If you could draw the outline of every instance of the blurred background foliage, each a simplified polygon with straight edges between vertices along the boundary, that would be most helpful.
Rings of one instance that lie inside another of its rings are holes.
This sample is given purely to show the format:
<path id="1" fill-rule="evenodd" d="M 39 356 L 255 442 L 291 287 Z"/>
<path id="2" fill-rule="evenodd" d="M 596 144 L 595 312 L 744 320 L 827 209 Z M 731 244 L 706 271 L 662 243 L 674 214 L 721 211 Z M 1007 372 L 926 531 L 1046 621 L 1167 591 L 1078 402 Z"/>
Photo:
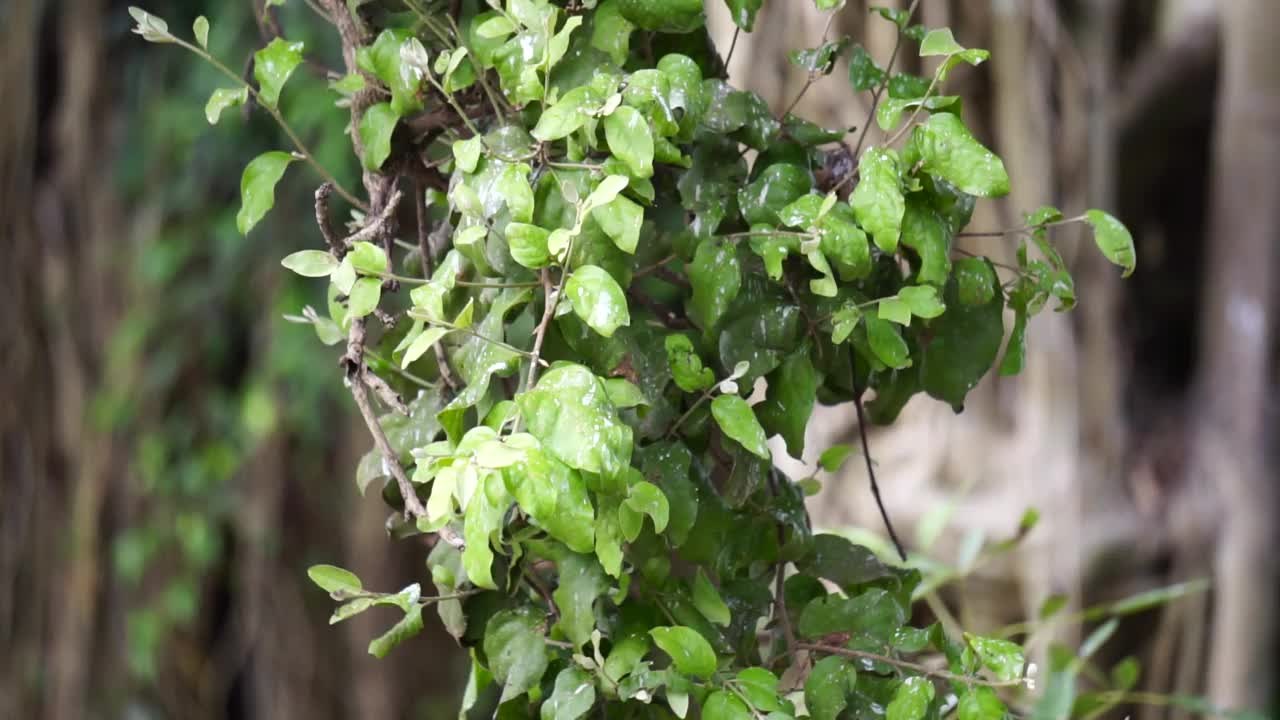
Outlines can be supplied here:
<path id="1" fill-rule="evenodd" d="M 427 578 L 420 544 L 386 540 L 381 501 L 359 497 L 351 477 L 369 442 L 353 414 L 332 353 L 284 316 L 324 302 L 319 283 L 300 282 L 277 263 L 290 250 L 317 246 L 308 167 L 291 167 L 273 211 L 249 239 L 234 230 L 241 168 L 260 151 L 287 147 L 264 112 L 230 113 L 212 130 L 200 113 L 218 73 L 185 53 L 149 46 L 130 34 L 126 3 L 103 0 L 5 0 L 0 7 L 0 213 L 3 245 L 0 362 L 0 717 L 257 718 L 450 717 L 465 681 L 464 656 L 436 626 L 383 663 L 366 655 L 367 642 L 393 617 L 372 611 L 335 629 L 324 625 L 331 603 L 305 579 L 306 566 L 327 561 L 356 569 L 369 587 L 390 590 Z M 1255 707 L 1274 702 L 1277 679 L 1274 457 L 1260 449 L 1261 465 L 1236 484 L 1206 472 L 1198 425 L 1226 415 L 1258 419 L 1240 436 L 1257 444 L 1274 432 L 1271 284 L 1280 197 L 1274 177 L 1280 158 L 1280 56 L 1245 36 L 1280 30 L 1273 0 L 1110 2 L 1106 0 L 924 0 L 921 11 L 929 25 L 952 25 L 964 43 L 993 49 L 993 63 L 961 78 L 971 114 L 1028 198 L 1052 198 L 1069 212 L 1091 200 L 1125 218 L 1137 236 L 1141 269 L 1123 286 L 1083 259 L 1078 263 L 1079 319 L 1050 318 L 1032 332 L 1033 356 L 1023 380 L 994 382 L 960 419 L 912 404 L 901 425 L 872 439 L 891 506 L 939 575 L 964 570 L 942 597 L 968 625 L 983 629 L 1025 620 L 1049 593 L 1067 593 L 1073 608 L 1180 580 L 1211 576 L 1219 585 L 1214 595 L 1126 618 L 1107 656 L 1142 658 L 1142 689 L 1200 694 Z M 358 170 L 324 73 L 340 65 L 336 37 L 303 0 L 291 0 L 265 16 L 260 3 L 156 0 L 145 8 L 184 30 L 201 13 L 211 20 L 210 50 L 237 69 L 278 30 L 306 44 L 309 60 L 282 98 L 282 111 L 322 164 L 352 187 Z M 801 0 L 774 1 L 736 51 L 730 77 L 784 108 L 805 80 L 783 58 L 822 32 L 823 17 Z M 814 517 L 829 527 L 877 526 L 855 467 L 851 476 L 828 478 Z M 1252 60 L 1257 129 L 1244 149 L 1215 138 L 1242 65 Z M 966 567 L 966 552 L 1013 532 L 1025 506 L 1052 510 L 1013 560 Z M 811 89 L 799 110 L 830 127 L 860 123 L 866 108 L 826 84 Z M 1259 348 L 1214 335 L 1229 310 L 1215 293 L 1224 283 L 1243 299 Z M 867 21 L 863 2 L 850 2 L 835 29 L 860 39 L 883 61 L 893 40 Z M 1211 180 L 1243 152 L 1256 158 L 1227 172 L 1255 202 L 1226 221 Z M 814 431 L 826 441 L 849 433 L 848 412 L 832 411 Z M 1014 225 L 1017 197 L 983 217 L 992 228 Z M 1220 256 L 1243 258 L 1263 275 L 1233 275 Z M 1141 718 L 1190 717 L 1193 708 L 1141 709 Z M 708 3 L 719 36 L 731 34 L 720 3 Z M 937 462 L 919 461 L 922 437 L 931 437 Z M 1264 385 L 1239 387 L 1260 372 Z"/>

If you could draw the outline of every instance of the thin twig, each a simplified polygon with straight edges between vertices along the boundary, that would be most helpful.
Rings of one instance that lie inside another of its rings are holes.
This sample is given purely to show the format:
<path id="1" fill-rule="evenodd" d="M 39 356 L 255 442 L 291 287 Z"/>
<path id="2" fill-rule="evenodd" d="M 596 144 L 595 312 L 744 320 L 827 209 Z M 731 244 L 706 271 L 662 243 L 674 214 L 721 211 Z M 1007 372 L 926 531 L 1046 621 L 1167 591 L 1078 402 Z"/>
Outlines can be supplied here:
<path id="1" fill-rule="evenodd" d="M 904 547 L 899 539 L 890 519 L 880 493 L 872 462 L 866 431 L 866 419 L 862 401 L 862 390 L 858 386 L 856 379 L 856 353 L 851 358 L 851 377 L 854 390 L 854 400 L 855 404 L 862 451 L 865 461 L 870 484 L 874 499 L 890 537 L 903 562 L 907 562 L 907 556 Z"/>
<path id="2" fill-rule="evenodd" d="M 363 241 L 371 241 L 382 238 L 387 224 L 394 218 L 394 214 L 401 199 L 402 195 L 397 186 L 393 191 L 380 211 L 360 229 L 344 238 L 343 243 L 349 247 L 354 246 L 355 243 Z"/>
<path id="3" fill-rule="evenodd" d="M 884 76 L 872 95 L 873 100 L 866 119 L 852 153 L 856 169 L 859 154 L 871 125 L 874 120 L 877 108 L 890 79 L 893 67 L 902 45 L 903 35 L 899 29 L 892 53 L 884 71 Z M 907 11 L 907 18 L 909 22 L 919 4 L 919 0 L 913 0 Z M 832 190 L 836 191 L 857 174 L 855 170 L 839 182 Z"/>
<path id="4" fill-rule="evenodd" d="M 998 688 L 1024 686 L 1027 681 L 1023 679 L 1004 681 L 995 681 L 976 676 L 961 675 L 942 670 L 937 670 L 918 663 L 896 659 L 892 657 L 866 651 L 837 646 L 808 643 L 799 643 L 796 649 L 870 660 L 887 664 L 901 669 L 908 670 L 927 676 L 952 682 Z"/>
<path id="5" fill-rule="evenodd" d="M 794 655 L 797 650 L 797 640 L 790 619 L 785 597 L 785 561 L 778 561 L 775 571 L 775 612 L 782 628 L 788 655 Z M 778 526 L 779 546 L 781 547 L 784 540 L 784 531 L 781 525 Z"/>
<path id="6" fill-rule="evenodd" d="M 1082 222 L 1087 219 L 1085 215 L 1080 215 L 1052 222 L 993 231 L 959 232 L 954 237 L 1002 237 L 1008 235 L 1024 234 L 1044 229 Z"/>
<path id="7" fill-rule="evenodd" d="M 559 621 L 560 614 L 557 606 L 549 589 L 533 571 L 526 567 L 523 571 L 524 578 L 541 596 L 548 605 L 549 610 L 556 622 Z"/>
<path id="8" fill-rule="evenodd" d="M 735 25 L 735 27 L 729 50 L 724 61 L 725 79 L 727 80 L 729 76 L 729 68 L 739 37 L 741 30 L 741 28 Z"/>
<path id="9" fill-rule="evenodd" d="M 333 230 L 328 217 L 328 203 L 334 188 L 333 184 L 326 181 L 315 190 L 315 212 L 317 224 L 327 245 L 334 256 L 340 258 L 345 254 L 346 249 Z"/>
<path id="10" fill-rule="evenodd" d="M 549 269 L 544 267 L 541 271 L 541 282 L 544 292 L 544 309 L 542 317 L 535 331 L 533 349 L 531 355 L 532 361 L 525 385 L 525 391 L 531 390 L 535 385 L 539 370 L 540 354 L 550 322 L 553 317 L 560 295 L 560 289 L 552 287 Z"/>
<path id="11" fill-rule="evenodd" d="M 650 265 L 635 271 L 632 276 L 633 278 L 642 277 L 654 272 L 660 268 L 673 261 L 678 259 L 678 255 L 673 253 Z"/>
<path id="12" fill-rule="evenodd" d="M 935 72 L 934 76 L 922 97 L 905 123 L 891 136 L 884 143 L 885 148 L 893 145 L 913 127 L 915 121 L 923 110 L 928 99 L 937 87 L 941 73 Z"/>

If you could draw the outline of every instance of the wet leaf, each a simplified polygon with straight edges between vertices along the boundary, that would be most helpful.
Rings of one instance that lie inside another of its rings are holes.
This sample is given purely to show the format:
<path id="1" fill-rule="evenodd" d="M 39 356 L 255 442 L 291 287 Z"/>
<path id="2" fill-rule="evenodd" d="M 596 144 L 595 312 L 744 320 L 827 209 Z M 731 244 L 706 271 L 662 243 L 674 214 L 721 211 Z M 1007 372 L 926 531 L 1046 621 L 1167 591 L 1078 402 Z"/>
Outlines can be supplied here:
<path id="1" fill-rule="evenodd" d="M 265 47 L 254 54 L 254 75 L 259 85 L 259 99 L 265 107 L 276 108 L 281 91 L 294 70 L 302 63 L 302 52 L 304 46 L 302 42 L 289 42 L 277 36 Z"/>
<path id="2" fill-rule="evenodd" d="M 593 329 L 605 337 L 611 337 L 617 328 L 630 324 L 629 310 L 624 292 L 608 272 L 594 265 L 586 265 L 576 269 L 566 283 L 565 290 L 575 312 Z"/>
<path id="3" fill-rule="evenodd" d="M 1136 268 L 1136 253 L 1133 239 L 1127 228 L 1115 217 L 1101 210 L 1091 209 L 1085 215 L 1087 223 L 1093 228 L 1095 243 L 1104 256 L 1114 264 L 1124 268 L 1123 276 L 1127 277 L 1133 273 Z"/>
<path id="4" fill-rule="evenodd" d="M 254 158 L 245 168 L 241 181 L 241 207 L 236 217 L 237 228 L 241 235 L 246 235 L 265 215 L 273 207 L 275 186 L 279 181 L 288 165 L 297 159 L 292 155 L 281 151 L 268 151 Z"/>
<path id="5" fill-rule="evenodd" d="M 648 632 L 658 647 L 670 656 L 676 669 L 682 673 L 706 678 L 714 674 L 717 666 L 716 654 L 705 638 L 693 629 L 681 626 L 652 627 Z"/>
<path id="6" fill-rule="evenodd" d="M 766 442 L 765 433 L 750 406 L 739 395 L 719 395 L 711 403 L 712 414 L 717 424 L 726 435 L 760 458 L 766 460 L 771 458 Z"/>

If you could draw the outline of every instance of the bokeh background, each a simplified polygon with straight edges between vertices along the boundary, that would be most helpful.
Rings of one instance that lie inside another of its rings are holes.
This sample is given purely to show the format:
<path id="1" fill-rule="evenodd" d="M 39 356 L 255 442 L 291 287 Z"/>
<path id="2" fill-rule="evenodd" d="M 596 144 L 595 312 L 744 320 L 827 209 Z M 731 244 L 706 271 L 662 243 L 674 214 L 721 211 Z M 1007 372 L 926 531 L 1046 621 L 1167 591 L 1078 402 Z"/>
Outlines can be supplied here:
<path id="1" fill-rule="evenodd" d="M 211 129 L 201 109 L 221 78 L 189 54 L 131 36 L 126 3 L 103 0 L 0 0 L 0 619 L 0 718 L 452 718 L 465 677 L 465 656 L 436 625 L 383 662 L 366 654 L 367 641 L 395 619 L 372 611 L 336 627 L 326 625 L 332 602 L 306 579 L 306 566 L 326 561 L 356 569 L 369 587 L 391 590 L 429 578 L 420 544 L 388 540 L 381 500 L 359 495 L 351 478 L 369 443 L 341 384 L 334 354 L 283 316 L 322 302 L 321 287 L 279 270 L 280 256 L 321 242 L 310 207 L 315 178 L 299 163 L 280 186 L 275 211 L 246 239 L 234 231 L 241 169 L 257 152 L 286 146 L 265 113 L 230 114 Z M 1100 663 L 1131 655 L 1142 661 L 1142 690 L 1205 696 L 1218 706 L 1276 710 L 1279 680 L 1280 564 L 1277 555 L 1275 284 L 1280 223 L 1280 5 L 1276 0 L 922 0 L 916 20 L 953 27 L 961 43 L 993 50 L 989 64 L 954 72 L 950 92 L 964 96 L 966 121 L 1004 157 L 1014 184 L 1011 198 L 981 205 L 972 229 L 1010 228 L 1045 200 L 1072 214 L 1097 206 L 1121 216 L 1136 235 L 1140 269 L 1125 282 L 1070 228 L 1054 234 L 1075 269 L 1080 308 L 1033 322 L 1027 368 L 1021 377 L 984 382 L 960 416 L 925 398 L 911 402 L 898 425 L 871 434 L 889 509 L 924 565 L 955 576 L 934 602 L 965 626 L 987 631 L 1032 617 L 1046 596 L 1064 592 L 1075 609 L 1182 581 L 1209 578 L 1213 589 L 1125 619 Z M 260 0 L 153 0 L 145 6 L 182 33 L 199 13 L 212 21 L 210 50 L 238 70 L 278 27 L 306 44 L 314 63 L 297 71 L 281 108 L 321 162 L 345 180 L 357 174 L 339 110 L 325 88 L 325 67 L 338 67 L 336 39 L 303 0 L 289 0 L 264 20 Z M 770 0 L 753 35 L 738 38 L 729 78 L 785 109 L 806 81 L 785 54 L 817 43 L 827 19 L 804 0 Z M 810 505 L 816 523 L 876 543 L 880 526 L 858 463 L 850 463 Z M 847 87 L 843 66 L 804 93 L 797 110 L 828 126 L 862 125 L 868 106 Z M 883 63 L 895 45 L 892 27 L 851 0 L 829 31 L 851 35 Z M 827 408 L 814 418 L 809 448 L 856 436 L 849 408 Z M 1016 551 L 975 567 L 975 549 L 1013 535 L 1029 506 L 1042 518 Z M 734 35 L 723 6 L 708 0 L 710 21 L 723 50 Z M 1191 717 L 1192 709 L 1129 706 L 1116 716 Z M 969 249 L 1012 258 L 1012 240 L 973 238 Z M 1088 624 L 1055 628 L 1058 640 L 1080 640 Z M 899 66 L 922 73 L 932 70 L 904 51 Z M 807 471 L 803 457 L 786 465 L 798 477 Z"/>

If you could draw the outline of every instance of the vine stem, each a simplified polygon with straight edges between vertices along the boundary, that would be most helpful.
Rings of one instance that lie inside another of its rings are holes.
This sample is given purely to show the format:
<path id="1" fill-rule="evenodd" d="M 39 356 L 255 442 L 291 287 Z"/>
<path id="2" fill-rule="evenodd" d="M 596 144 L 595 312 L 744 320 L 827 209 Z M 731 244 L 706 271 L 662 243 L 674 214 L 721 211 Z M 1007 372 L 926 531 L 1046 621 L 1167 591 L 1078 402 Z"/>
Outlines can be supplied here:
<path id="1" fill-rule="evenodd" d="M 1027 680 L 1023 679 L 1004 681 L 990 680 L 976 676 L 962 675 L 943 670 L 936 670 L 921 664 L 897 659 L 889 656 L 850 648 L 809 643 L 797 643 L 797 650 L 823 653 L 880 662 L 931 677 L 953 682 L 997 688 L 1026 686 Z"/>
<path id="2" fill-rule="evenodd" d="M 924 108 L 927 100 L 933 93 L 937 86 L 942 73 L 936 71 L 926 91 L 905 123 L 891 136 L 883 143 L 887 147 L 893 145 L 913 127 L 916 120 Z"/>
<path id="3" fill-rule="evenodd" d="M 1038 230 L 1084 222 L 1088 219 L 1084 214 L 1052 222 L 993 231 L 964 232 L 958 233 L 954 237 L 1000 237 L 1028 233 Z"/>
<path id="4" fill-rule="evenodd" d="M 442 327 L 452 331 L 458 331 L 489 343 L 513 353 L 532 359 L 534 365 L 549 366 L 547 362 L 538 357 L 532 352 L 523 350 L 500 340 L 488 337 L 473 330 L 469 327 L 459 327 L 450 323 L 433 320 L 422 314 L 411 311 L 407 315 L 414 319 L 423 320 L 434 326 Z"/>
<path id="5" fill-rule="evenodd" d="M 208 52 L 176 36 L 170 36 L 180 46 L 194 53 L 247 90 L 258 104 L 268 112 L 291 140 L 297 151 L 314 170 L 333 186 L 336 192 L 353 205 L 366 212 L 370 209 L 368 204 L 360 200 L 350 192 L 325 168 L 319 163 L 286 121 L 278 109 L 263 102 L 257 89 Z"/>
<path id="6" fill-rule="evenodd" d="M 854 401 L 856 409 L 860 439 L 870 485 L 873 496 L 889 535 L 902 561 L 907 562 L 907 555 L 903 545 L 898 537 L 882 499 L 875 474 L 867 438 L 865 413 L 862 401 L 862 390 L 857 385 L 855 362 L 851 360 L 851 380 L 855 393 Z"/>
<path id="7" fill-rule="evenodd" d="M 903 35 L 900 28 L 888 63 L 884 71 L 884 76 L 879 84 L 872 94 L 872 103 L 854 148 L 851 154 L 856 167 L 859 154 L 874 119 L 878 105 L 888 84 L 897 57 L 901 49 Z M 838 190 L 856 175 L 856 170 L 848 175 L 833 187 L 833 191 Z M 908 23 L 915 12 L 920 0 L 913 0 L 907 11 L 907 17 Z"/>

